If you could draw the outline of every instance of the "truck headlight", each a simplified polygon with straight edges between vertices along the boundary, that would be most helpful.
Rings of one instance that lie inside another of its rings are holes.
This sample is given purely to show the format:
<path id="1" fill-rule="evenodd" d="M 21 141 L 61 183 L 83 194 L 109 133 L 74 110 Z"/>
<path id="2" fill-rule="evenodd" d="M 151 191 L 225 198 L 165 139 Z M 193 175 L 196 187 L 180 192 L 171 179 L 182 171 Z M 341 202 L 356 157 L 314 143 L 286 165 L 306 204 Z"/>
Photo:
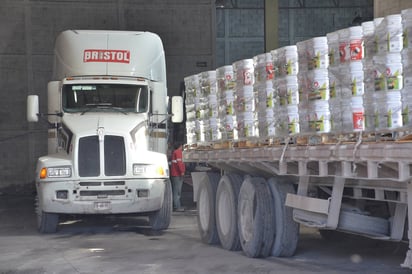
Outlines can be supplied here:
<path id="1" fill-rule="evenodd" d="M 71 167 L 69 166 L 62 166 L 60 167 L 43 167 L 40 172 L 40 179 L 45 179 L 46 177 L 51 178 L 66 178 L 71 177 Z"/>
<path id="2" fill-rule="evenodd" d="M 146 164 L 134 164 L 133 167 L 133 174 L 136 175 L 155 176 L 168 176 L 168 170 L 165 170 L 162 166 L 158 165 Z"/>

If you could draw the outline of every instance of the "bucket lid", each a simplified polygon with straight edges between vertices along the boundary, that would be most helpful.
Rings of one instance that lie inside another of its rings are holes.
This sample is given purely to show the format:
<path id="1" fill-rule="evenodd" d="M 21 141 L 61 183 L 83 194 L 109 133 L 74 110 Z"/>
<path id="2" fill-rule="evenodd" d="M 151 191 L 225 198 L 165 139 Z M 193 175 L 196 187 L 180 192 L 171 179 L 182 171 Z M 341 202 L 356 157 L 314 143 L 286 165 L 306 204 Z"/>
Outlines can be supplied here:
<path id="1" fill-rule="evenodd" d="M 201 76 L 203 79 L 208 78 L 216 78 L 216 70 L 212 70 L 208 71 L 205 71 L 201 73 Z"/>
<path id="2" fill-rule="evenodd" d="M 231 65 L 226 65 L 221 67 L 220 67 L 216 69 L 216 70 L 218 74 L 222 73 L 224 74 L 226 72 L 233 72 L 233 66 Z"/>
<path id="3" fill-rule="evenodd" d="M 318 45 L 322 46 L 327 44 L 327 38 L 326 36 L 323 36 L 319 37 L 315 37 L 311 39 L 311 43 L 312 42 L 314 46 L 320 46 Z"/>
<path id="4" fill-rule="evenodd" d="M 239 60 L 233 63 L 233 66 L 235 69 L 247 67 L 252 67 L 253 69 L 253 63 L 254 65 L 253 59 L 242 59 L 244 60 Z"/>
<path id="5" fill-rule="evenodd" d="M 372 35 L 374 33 L 375 27 L 375 26 L 373 21 L 366 21 L 361 24 L 363 33 L 365 36 L 368 35 Z"/>
<path id="6" fill-rule="evenodd" d="M 363 33 L 362 26 L 355 26 L 347 28 L 349 29 L 349 33 L 350 37 L 362 37 Z"/>
<path id="7" fill-rule="evenodd" d="M 256 63 L 259 64 L 270 62 L 272 62 L 272 56 L 270 52 L 268 53 L 264 53 L 254 56 L 253 58 Z"/>
<path id="8" fill-rule="evenodd" d="M 375 28 L 381 24 L 381 22 L 385 19 L 382 17 L 378 17 L 379 18 L 375 18 L 373 21 L 375 26 Z"/>
<path id="9" fill-rule="evenodd" d="M 326 34 L 326 35 L 328 42 L 337 42 L 339 38 L 339 35 L 337 31 L 332 32 Z"/>

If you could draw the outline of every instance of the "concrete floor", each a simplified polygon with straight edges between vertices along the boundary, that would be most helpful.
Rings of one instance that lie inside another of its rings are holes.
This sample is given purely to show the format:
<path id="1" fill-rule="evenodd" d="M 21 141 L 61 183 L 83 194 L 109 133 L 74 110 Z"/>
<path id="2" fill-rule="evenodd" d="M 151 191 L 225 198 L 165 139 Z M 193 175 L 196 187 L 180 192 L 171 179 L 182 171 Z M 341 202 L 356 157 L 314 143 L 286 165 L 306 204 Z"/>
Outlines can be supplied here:
<path id="1" fill-rule="evenodd" d="M 317 231 L 312 229 L 302 228 L 297 253 L 293 258 L 278 258 L 256 259 L 247 258 L 240 252 L 230 252 L 222 249 L 218 246 L 209 246 L 200 242 L 197 230 L 195 210 L 188 210 L 183 213 L 174 213 L 170 229 L 160 234 L 152 234 L 148 228 L 146 220 L 142 218 L 105 218 L 89 217 L 78 220 L 70 219 L 61 225 L 58 233 L 50 235 L 37 234 L 32 196 L 16 196 L 2 194 L 0 198 L 0 273 L 150 273 L 318 273 L 411 273 L 411 270 L 402 269 L 399 265 L 403 262 L 407 246 L 406 244 L 384 242 L 361 238 L 351 237 L 344 241 L 331 243 L 321 239 Z"/>

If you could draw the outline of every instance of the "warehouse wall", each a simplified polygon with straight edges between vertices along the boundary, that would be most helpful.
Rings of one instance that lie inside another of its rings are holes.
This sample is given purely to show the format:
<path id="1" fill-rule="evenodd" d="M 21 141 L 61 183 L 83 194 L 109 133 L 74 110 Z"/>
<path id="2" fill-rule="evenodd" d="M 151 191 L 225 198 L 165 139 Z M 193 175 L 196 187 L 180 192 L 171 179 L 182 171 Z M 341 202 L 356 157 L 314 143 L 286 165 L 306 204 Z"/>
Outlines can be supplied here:
<path id="1" fill-rule="evenodd" d="M 373 0 L 266 0 L 266 5 L 278 7 L 277 14 L 273 14 L 279 20 L 275 21 L 268 20 L 268 22 L 274 22 L 275 26 L 265 26 L 265 1 L 261 0 L 221 0 L 226 5 L 216 10 L 216 67 L 231 64 L 235 61 L 247 58 L 251 58 L 256 55 L 265 52 L 265 33 L 265 28 L 277 28 L 278 37 L 275 38 L 279 47 L 296 44 L 298 42 L 318 36 L 323 36 L 330 32 L 351 26 L 355 18 L 365 21 L 373 20 Z M 266 16 L 271 16 L 267 12 Z"/>
<path id="2" fill-rule="evenodd" d="M 0 191 L 7 191 L 8 187 L 14 190 L 33 184 L 36 159 L 47 152 L 47 127 L 45 123 L 30 124 L 26 123 L 26 98 L 28 94 L 39 94 L 41 99 L 40 104 L 42 113 L 47 111 L 46 94 L 47 83 L 51 77 L 53 45 L 56 35 L 65 29 L 100 29 L 143 30 L 158 33 L 163 40 L 166 54 L 169 95 L 177 94 L 180 89 L 180 84 L 184 76 L 205 70 L 215 68 L 215 31 L 214 27 L 215 13 L 213 0 L 173 0 L 167 1 L 153 0 L 22 0 L 1 0 L 0 5 L 0 132 Z"/>
<path id="3" fill-rule="evenodd" d="M 412 1 L 408 0 L 390 0 L 392 1 L 384 0 L 374 0 L 374 15 L 377 19 L 377 17 L 382 17 L 393 14 L 397 14 L 401 12 L 401 10 L 405 9 L 412 8 Z"/>
<path id="4" fill-rule="evenodd" d="M 352 26 L 356 22 L 353 22 L 356 17 L 358 20 L 367 21 L 373 19 L 373 0 L 279 0 L 279 46 L 293 45 L 300 41 L 304 41 L 313 37 L 324 36 L 328 33 L 340 29 L 346 28 Z"/>

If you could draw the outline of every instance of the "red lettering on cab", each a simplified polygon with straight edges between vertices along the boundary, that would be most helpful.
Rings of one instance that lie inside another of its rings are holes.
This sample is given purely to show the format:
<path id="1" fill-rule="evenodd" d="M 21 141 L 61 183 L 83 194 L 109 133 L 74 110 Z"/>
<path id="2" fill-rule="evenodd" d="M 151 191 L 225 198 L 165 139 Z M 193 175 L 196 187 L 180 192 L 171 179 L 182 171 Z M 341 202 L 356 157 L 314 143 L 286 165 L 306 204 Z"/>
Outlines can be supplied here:
<path id="1" fill-rule="evenodd" d="M 94 49 L 85 49 L 84 52 L 83 61 L 86 62 L 103 62 L 124 63 L 130 63 L 130 51 L 126 50 L 114 50 Z"/>

